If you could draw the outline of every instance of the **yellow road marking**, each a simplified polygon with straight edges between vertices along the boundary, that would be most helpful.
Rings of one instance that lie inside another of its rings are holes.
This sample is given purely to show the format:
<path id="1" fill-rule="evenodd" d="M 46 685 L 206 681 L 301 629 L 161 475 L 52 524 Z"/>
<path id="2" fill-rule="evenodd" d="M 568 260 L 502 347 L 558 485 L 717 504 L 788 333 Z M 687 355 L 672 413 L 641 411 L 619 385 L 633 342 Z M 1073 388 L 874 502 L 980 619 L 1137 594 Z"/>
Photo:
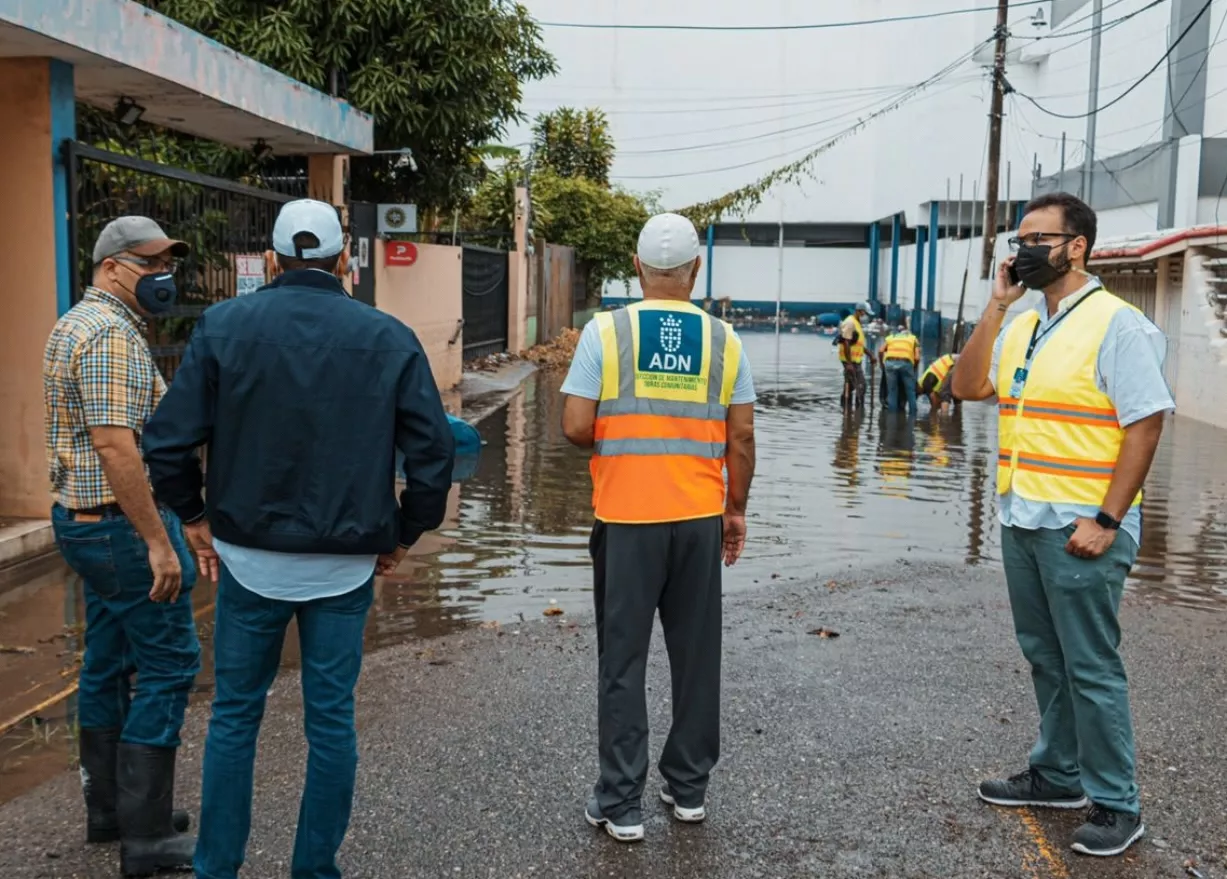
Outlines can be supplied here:
<path id="1" fill-rule="evenodd" d="M 1029 810 L 1020 810 L 1018 814 L 1033 843 L 1043 863 L 1047 865 L 1050 876 L 1054 879 L 1070 879 L 1070 872 L 1062 857 L 1049 841 L 1035 816 Z M 1035 866 L 1033 862 L 1027 866 Z M 1040 875 L 1037 870 L 1036 876 Z"/>

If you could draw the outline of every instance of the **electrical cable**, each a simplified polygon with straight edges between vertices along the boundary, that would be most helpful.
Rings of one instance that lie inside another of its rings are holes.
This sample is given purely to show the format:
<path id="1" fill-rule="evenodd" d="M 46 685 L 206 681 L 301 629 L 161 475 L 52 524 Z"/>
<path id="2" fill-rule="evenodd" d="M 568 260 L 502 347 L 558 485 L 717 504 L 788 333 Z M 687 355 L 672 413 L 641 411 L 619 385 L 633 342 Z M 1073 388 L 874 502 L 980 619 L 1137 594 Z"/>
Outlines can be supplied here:
<path id="1" fill-rule="evenodd" d="M 739 170 L 764 163 L 789 158 L 803 150 L 809 150 L 793 161 L 800 161 L 807 155 L 817 156 L 873 121 L 901 106 L 966 63 L 983 46 L 993 42 L 991 38 L 977 45 L 971 51 L 963 53 L 936 73 L 899 93 L 892 102 L 853 124 L 818 146 L 795 148 L 782 153 L 724 167 L 672 174 L 644 175 L 614 175 L 618 180 L 655 180 L 676 179 Z"/>
<path id="2" fill-rule="evenodd" d="M 1098 106 L 1095 111 L 1081 114 L 1062 114 L 1047 109 L 1034 98 L 1015 90 L 1015 94 L 1031 103 L 1038 109 L 1046 114 L 1057 118 L 1073 120 L 1084 119 L 1102 112 L 1118 103 L 1134 91 L 1163 65 L 1200 19 L 1210 8 L 1213 0 L 1207 0 L 1203 6 L 1164 54 L 1152 67 L 1128 88 L 1114 99 L 1105 104 Z"/>
<path id="3" fill-rule="evenodd" d="M 789 25 L 748 25 L 744 26 L 683 24 L 636 24 L 557 22 L 543 21 L 536 22 L 541 27 L 607 30 L 686 31 L 726 32 L 757 32 L 802 31 L 845 28 L 879 24 L 902 23 L 961 15 L 996 11 L 997 6 L 982 6 L 937 12 L 848 21 Z M 1014 8 L 1046 5 L 1049 0 L 1023 0 L 1014 4 Z"/>

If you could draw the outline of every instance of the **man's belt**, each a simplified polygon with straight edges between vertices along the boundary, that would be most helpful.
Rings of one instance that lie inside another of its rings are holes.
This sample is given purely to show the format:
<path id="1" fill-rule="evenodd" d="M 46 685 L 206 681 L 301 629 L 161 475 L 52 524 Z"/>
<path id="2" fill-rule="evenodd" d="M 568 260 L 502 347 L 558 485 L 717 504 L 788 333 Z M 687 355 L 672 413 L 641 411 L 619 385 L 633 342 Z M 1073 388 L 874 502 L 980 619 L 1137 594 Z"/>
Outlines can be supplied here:
<path id="1" fill-rule="evenodd" d="M 70 519 L 74 521 L 99 521 L 110 518 L 123 517 L 125 514 L 118 503 L 109 503 L 89 508 L 67 510 Z"/>

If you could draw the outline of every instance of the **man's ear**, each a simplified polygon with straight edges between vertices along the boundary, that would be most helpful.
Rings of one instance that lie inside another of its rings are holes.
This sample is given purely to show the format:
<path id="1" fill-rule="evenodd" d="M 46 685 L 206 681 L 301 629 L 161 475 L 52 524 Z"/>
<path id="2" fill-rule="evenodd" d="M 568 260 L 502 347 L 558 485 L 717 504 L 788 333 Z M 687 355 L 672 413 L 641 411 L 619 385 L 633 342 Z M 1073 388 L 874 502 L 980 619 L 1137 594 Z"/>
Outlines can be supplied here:
<path id="1" fill-rule="evenodd" d="M 346 278 L 350 273 L 350 264 L 351 260 L 350 253 L 347 248 L 340 253 L 335 272 L 336 276 L 342 279 Z"/>
<path id="2" fill-rule="evenodd" d="M 283 273 L 277 254 L 271 249 L 266 251 L 264 255 L 265 267 L 265 283 L 271 283 L 271 281 Z"/>

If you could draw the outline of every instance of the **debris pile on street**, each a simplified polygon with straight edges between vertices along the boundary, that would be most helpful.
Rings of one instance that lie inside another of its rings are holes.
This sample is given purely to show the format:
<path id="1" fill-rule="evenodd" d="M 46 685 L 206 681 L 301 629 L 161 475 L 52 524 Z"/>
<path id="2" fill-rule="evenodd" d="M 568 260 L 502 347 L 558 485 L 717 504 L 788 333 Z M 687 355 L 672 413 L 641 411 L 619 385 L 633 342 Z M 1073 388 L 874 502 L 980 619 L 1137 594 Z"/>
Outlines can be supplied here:
<path id="1" fill-rule="evenodd" d="M 566 328 L 553 340 L 537 345 L 525 352 L 524 357 L 544 370 L 564 370 L 569 368 L 580 338 L 580 331 L 576 329 Z"/>

